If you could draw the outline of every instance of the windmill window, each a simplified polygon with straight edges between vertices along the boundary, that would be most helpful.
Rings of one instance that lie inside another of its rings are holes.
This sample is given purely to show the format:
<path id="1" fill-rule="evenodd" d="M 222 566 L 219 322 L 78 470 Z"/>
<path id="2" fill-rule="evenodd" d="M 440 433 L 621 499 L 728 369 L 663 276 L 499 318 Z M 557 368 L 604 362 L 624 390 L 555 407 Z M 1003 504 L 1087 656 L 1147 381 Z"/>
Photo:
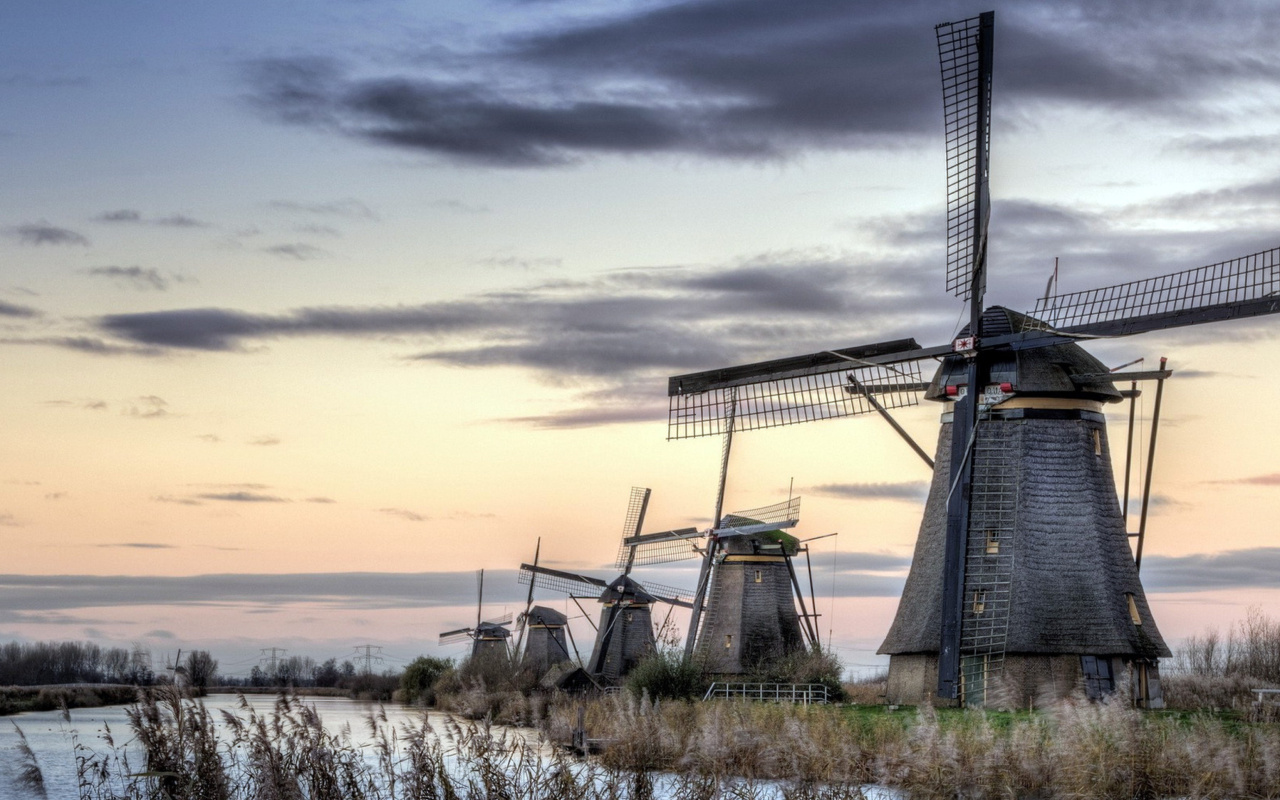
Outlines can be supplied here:
<path id="1" fill-rule="evenodd" d="M 973 612 L 975 615 L 979 615 L 983 613 L 985 609 L 985 600 L 986 590 L 978 589 L 974 591 L 973 604 Z"/>
<path id="2" fill-rule="evenodd" d="M 1000 546 L 997 532 L 993 531 L 988 531 L 986 541 L 986 554 L 993 555 L 999 554 Z"/>
<path id="3" fill-rule="evenodd" d="M 725 643 L 724 645 L 726 649 L 732 648 L 732 634 L 725 634 Z"/>
<path id="4" fill-rule="evenodd" d="M 1092 431 L 1095 455 L 1101 456 L 1102 452 L 1102 447 L 1100 430 L 1095 427 Z"/>
<path id="5" fill-rule="evenodd" d="M 1142 620 L 1136 602 L 1134 593 L 1125 593 L 1130 617 L 1134 625 L 1142 626 Z"/>
<path id="6" fill-rule="evenodd" d="M 756 583 L 762 583 L 763 576 L 763 572 L 760 568 L 755 570 L 754 581 Z"/>

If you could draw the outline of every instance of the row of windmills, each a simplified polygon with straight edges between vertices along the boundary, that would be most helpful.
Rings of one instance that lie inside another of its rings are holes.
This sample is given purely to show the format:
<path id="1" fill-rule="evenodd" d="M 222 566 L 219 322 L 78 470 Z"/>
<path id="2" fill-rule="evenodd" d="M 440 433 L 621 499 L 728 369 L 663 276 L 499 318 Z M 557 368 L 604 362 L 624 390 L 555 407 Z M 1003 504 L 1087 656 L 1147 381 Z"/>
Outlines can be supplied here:
<path id="1" fill-rule="evenodd" d="M 1081 688 L 1098 698 L 1124 688 L 1140 707 L 1162 706 L 1158 661 L 1170 655 L 1149 608 L 1139 574 L 1151 473 L 1149 458 L 1138 535 L 1128 526 L 1129 460 L 1126 456 L 1123 494 L 1117 490 L 1104 408 L 1136 394 L 1138 381 L 1168 379 L 1168 369 L 1115 372 L 1083 349 L 1082 342 L 1280 312 L 1280 248 L 1172 274 L 1074 293 L 1044 295 L 1029 315 L 985 304 L 990 203 L 989 183 L 994 12 L 937 27 L 947 153 L 947 289 L 966 305 L 968 323 L 951 340 L 928 348 L 906 338 L 676 376 L 669 380 L 668 438 L 723 437 L 720 479 L 711 528 L 642 533 L 648 490 L 632 497 L 617 565 L 622 574 L 610 580 L 523 564 L 522 581 L 601 603 L 593 654 L 583 667 L 595 682 L 614 683 L 653 646 L 652 609 L 659 602 L 691 610 L 684 653 L 714 673 L 739 674 L 817 644 L 812 607 L 806 605 L 793 561 L 804 544 L 788 532 L 798 519 L 798 499 L 734 515 L 722 510 L 733 436 L 751 430 L 875 413 L 891 423 L 932 470 L 932 481 L 902 598 L 879 652 L 889 656 L 888 702 L 917 703 L 935 699 L 978 705 L 1024 706 L 1065 696 Z M 921 395 L 942 406 L 933 458 L 894 421 L 891 410 L 917 404 Z M 633 567 L 700 559 L 698 585 L 689 593 L 633 579 Z M 473 635 L 479 648 L 483 626 L 478 615 Z M 938 363 L 930 381 L 921 376 L 930 362 Z"/>
<path id="2" fill-rule="evenodd" d="M 784 531 L 798 524 L 799 498 L 723 517 L 719 526 L 706 530 L 691 528 L 644 534 L 642 529 L 652 491 L 638 487 L 632 489 L 616 563 L 620 573 L 610 579 L 556 569 L 539 564 L 540 542 L 533 562 L 520 565 L 519 582 L 529 587 L 525 612 L 518 617 L 520 631 L 512 648 L 511 617 L 483 620 L 483 572 L 476 625 L 441 633 L 441 645 L 472 639 L 471 658 L 504 658 L 514 667 L 530 669 L 562 688 L 606 687 L 619 684 L 636 664 L 656 650 L 655 608 L 667 608 L 664 623 L 674 608 L 699 609 L 691 625 L 690 648 L 708 673 L 741 674 L 764 670 L 779 659 L 818 644 L 814 616 L 808 611 L 813 599 L 805 600 L 792 558 L 805 551 L 800 540 Z M 576 652 L 566 614 L 533 603 L 535 588 L 566 595 L 590 619 L 582 600 L 599 604 L 593 645 L 586 660 Z M 683 590 L 631 575 L 635 566 L 672 563 L 697 558 L 704 562 L 697 592 Z"/>

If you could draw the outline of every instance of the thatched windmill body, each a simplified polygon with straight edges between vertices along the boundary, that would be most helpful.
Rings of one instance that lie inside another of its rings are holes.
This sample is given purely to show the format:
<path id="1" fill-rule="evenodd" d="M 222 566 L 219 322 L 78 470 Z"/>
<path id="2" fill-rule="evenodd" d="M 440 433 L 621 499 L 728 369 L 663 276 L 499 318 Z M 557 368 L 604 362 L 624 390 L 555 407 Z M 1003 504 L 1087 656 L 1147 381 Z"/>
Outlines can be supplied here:
<path id="1" fill-rule="evenodd" d="M 519 578 L 521 583 L 563 593 L 576 600 L 590 598 L 599 602 L 601 606 L 591 655 L 584 668 L 593 679 L 604 685 L 616 685 L 641 660 L 655 650 L 652 608 L 657 603 L 688 608 L 690 593 L 649 581 L 640 582 L 630 577 L 634 559 L 626 559 L 622 574 L 609 581 L 601 578 L 530 564 L 521 564 Z M 636 535 L 642 526 L 650 495 L 649 488 L 633 488 L 624 525 L 624 537 Z"/>
<path id="2" fill-rule="evenodd" d="M 817 644 L 816 633 L 791 559 L 801 552 L 801 541 L 785 532 L 798 523 L 800 498 L 794 497 L 786 501 L 753 510 L 718 516 L 718 526 L 706 531 L 689 528 L 636 536 L 623 540 L 623 548 L 630 548 L 628 557 L 641 564 L 667 563 L 699 557 L 703 562 L 686 646 L 706 672 L 729 675 L 762 671 L 781 658 Z M 727 460 L 722 463 L 721 492 L 723 487 Z"/>
<path id="3" fill-rule="evenodd" d="M 567 616 L 557 610 L 543 606 L 533 606 L 524 616 L 526 633 L 520 658 L 520 663 L 523 668 L 532 669 L 539 677 L 559 665 L 572 660 L 566 639 Z"/>
<path id="4" fill-rule="evenodd" d="M 1156 659 L 1169 655 L 1147 606 L 1138 575 L 1143 540 L 1132 555 L 1112 476 L 1102 404 L 1119 398 L 1114 381 L 1169 377 L 1168 371 L 1111 374 L 1076 342 L 1280 312 L 1280 248 L 1156 278 L 1081 292 L 1045 296 L 1029 316 L 983 305 L 990 205 L 988 182 L 993 12 L 938 27 L 947 139 L 948 227 L 947 288 L 968 305 L 968 327 L 950 343 L 928 348 L 904 339 L 674 377 L 669 380 L 669 438 L 688 438 L 878 412 L 907 438 L 888 410 L 915 404 L 920 393 L 946 404 L 934 460 L 912 443 L 935 473 L 904 596 L 882 651 L 891 655 L 890 700 L 907 703 L 934 696 L 974 703 L 1012 702 L 1064 694 L 1081 684 L 1100 694 L 1115 688 L 1127 670 L 1140 705 L 1161 704 Z M 931 384 L 921 382 L 920 364 L 943 359 Z"/>
<path id="5" fill-rule="evenodd" d="M 473 643 L 469 656 L 474 660 L 478 659 L 500 661 L 510 660 L 510 650 L 508 645 L 512 632 L 508 627 L 512 621 L 512 615 L 508 613 L 491 619 L 482 619 L 484 570 L 478 570 L 478 596 L 476 625 L 444 632 L 439 635 L 438 645 L 448 645 L 471 639 Z"/>

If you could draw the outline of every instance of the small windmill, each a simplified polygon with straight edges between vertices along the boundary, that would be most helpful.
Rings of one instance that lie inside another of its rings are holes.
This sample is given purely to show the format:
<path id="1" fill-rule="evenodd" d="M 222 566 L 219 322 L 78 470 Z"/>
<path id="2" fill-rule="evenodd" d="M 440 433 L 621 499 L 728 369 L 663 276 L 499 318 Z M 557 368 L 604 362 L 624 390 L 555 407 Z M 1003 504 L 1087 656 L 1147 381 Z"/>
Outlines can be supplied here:
<path id="1" fill-rule="evenodd" d="M 727 451 L 733 432 L 877 412 L 915 404 L 920 393 L 949 405 L 940 430 L 933 481 L 902 603 L 881 652 L 891 654 L 889 694 L 897 702 L 915 702 L 931 695 L 982 704 L 991 677 L 1017 678 L 1029 695 L 1072 687 L 1077 681 L 1113 689 L 1120 667 L 1129 671 L 1139 704 L 1160 705 L 1157 659 L 1169 654 L 1148 609 L 1115 492 L 1101 404 L 1120 400 L 1115 379 L 1166 378 L 1169 372 L 1114 375 L 1076 344 L 1082 340 L 1121 336 L 1280 312 L 1280 248 L 1164 276 L 1040 299 L 1031 315 L 984 305 L 990 199 L 988 182 L 994 12 L 938 26 L 947 147 L 947 289 L 968 304 L 968 325 L 953 341 L 930 348 L 902 339 L 673 377 L 669 382 L 669 439 L 725 434 Z M 921 381 L 921 362 L 943 360 L 931 384 Z"/>
<path id="2" fill-rule="evenodd" d="M 484 570 L 478 570 L 478 595 L 476 625 L 444 632 L 439 635 L 438 645 L 448 645 L 471 639 L 473 643 L 470 655 L 472 659 L 509 659 L 508 641 L 512 634 L 508 627 L 512 622 L 512 614 L 508 613 L 491 619 L 482 619 Z"/>
<path id="3" fill-rule="evenodd" d="M 754 671 L 807 646 L 816 647 L 818 641 L 813 616 L 809 612 L 791 559 L 801 551 L 800 540 L 783 532 L 799 523 L 800 497 L 793 497 L 784 502 L 717 517 L 718 524 L 710 529 L 685 528 L 624 538 L 620 552 L 640 566 L 702 558 L 702 567 L 694 600 L 685 655 L 696 654 L 702 667 L 711 673 L 732 674 Z M 725 473 L 722 468 L 720 496 L 722 500 Z"/>
<path id="4" fill-rule="evenodd" d="M 519 582 L 565 593 L 575 600 L 592 597 L 602 605 L 593 651 L 585 669 L 595 679 L 606 684 L 616 684 L 639 661 L 655 649 L 651 606 L 657 602 L 680 607 L 689 607 L 689 593 L 650 581 L 641 582 L 629 577 L 635 560 L 627 557 L 621 568 L 624 572 L 609 582 L 600 578 L 529 564 L 521 564 Z M 650 489 L 637 487 L 632 490 L 624 525 L 624 536 L 635 536 L 642 527 L 650 495 Z"/>
<path id="5" fill-rule="evenodd" d="M 571 660 L 566 640 L 568 621 L 565 615 L 551 608 L 533 605 L 534 592 L 537 582 L 536 572 L 528 582 L 529 586 L 526 607 L 517 620 L 519 631 L 514 651 L 518 662 L 522 668 L 531 669 L 539 678 L 558 665 Z M 540 553 L 540 537 L 536 543 L 533 567 L 537 570 Z"/>

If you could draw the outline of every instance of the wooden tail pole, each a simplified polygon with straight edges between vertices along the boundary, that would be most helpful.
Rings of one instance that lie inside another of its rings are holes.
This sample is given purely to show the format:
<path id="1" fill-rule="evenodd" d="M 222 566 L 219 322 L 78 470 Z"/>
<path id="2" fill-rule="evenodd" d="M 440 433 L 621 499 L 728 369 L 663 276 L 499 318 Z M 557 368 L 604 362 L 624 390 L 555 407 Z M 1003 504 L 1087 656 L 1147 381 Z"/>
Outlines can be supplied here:
<path id="1" fill-rule="evenodd" d="M 1153 473 L 1153 466 L 1156 448 L 1164 381 L 1164 377 L 1158 378 L 1153 413 L 1143 495 L 1135 556 L 1135 566 L 1140 572 Z M 1160 358 L 1160 372 L 1165 372 L 1167 358 Z"/>

